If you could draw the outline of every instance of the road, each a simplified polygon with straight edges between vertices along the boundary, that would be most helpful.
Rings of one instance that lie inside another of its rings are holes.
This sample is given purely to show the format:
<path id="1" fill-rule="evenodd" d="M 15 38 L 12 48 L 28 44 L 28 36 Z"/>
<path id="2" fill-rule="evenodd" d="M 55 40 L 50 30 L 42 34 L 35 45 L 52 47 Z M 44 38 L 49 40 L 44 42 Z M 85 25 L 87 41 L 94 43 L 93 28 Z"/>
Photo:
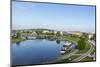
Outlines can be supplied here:
<path id="1" fill-rule="evenodd" d="M 86 57 L 93 51 L 94 47 L 93 46 L 93 42 L 92 44 L 90 40 L 89 42 L 91 46 L 89 50 L 87 50 L 89 51 L 83 54 L 79 57 L 71 61 L 73 61 L 73 62 L 77 61 L 81 61 L 82 59 Z"/>
<path id="2" fill-rule="evenodd" d="M 95 46 L 95 41 L 91 40 L 88 41 Z"/>
<path id="3" fill-rule="evenodd" d="M 48 63 L 55 63 L 60 61 L 64 59 L 67 59 L 72 56 L 77 55 L 82 55 L 80 56 L 79 57 L 74 59 L 74 60 L 71 61 L 75 62 L 80 61 L 86 57 L 93 51 L 94 47 L 93 48 L 94 42 L 93 44 L 90 40 L 89 42 L 91 46 L 90 48 L 86 53 L 82 54 L 75 54 L 79 51 L 76 49 L 74 50 L 68 54 L 66 54 L 62 56 L 61 56 L 55 60 L 51 61 L 43 62 L 43 64 Z"/>

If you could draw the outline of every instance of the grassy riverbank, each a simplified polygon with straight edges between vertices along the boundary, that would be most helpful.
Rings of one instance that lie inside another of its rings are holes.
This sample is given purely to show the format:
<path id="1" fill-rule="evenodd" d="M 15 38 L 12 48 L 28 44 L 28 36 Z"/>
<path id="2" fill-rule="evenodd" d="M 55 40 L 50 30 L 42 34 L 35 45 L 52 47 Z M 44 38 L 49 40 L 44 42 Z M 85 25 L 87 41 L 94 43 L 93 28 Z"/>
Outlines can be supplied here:
<path id="1" fill-rule="evenodd" d="M 14 38 L 14 40 L 13 38 L 11 42 L 14 43 L 24 41 L 26 39 L 18 38 Z"/>

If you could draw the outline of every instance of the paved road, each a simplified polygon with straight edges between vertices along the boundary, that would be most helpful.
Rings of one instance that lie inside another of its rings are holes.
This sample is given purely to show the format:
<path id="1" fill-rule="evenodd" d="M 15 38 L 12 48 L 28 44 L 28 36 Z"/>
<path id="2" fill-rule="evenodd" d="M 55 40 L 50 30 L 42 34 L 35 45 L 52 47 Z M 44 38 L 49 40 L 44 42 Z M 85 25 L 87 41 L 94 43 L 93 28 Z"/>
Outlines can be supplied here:
<path id="1" fill-rule="evenodd" d="M 95 41 L 91 40 L 88 41 L 95 46 Z"/>
<path id="2" fill-rule="evenodd" d="M 86 57 L 93 51 L 94 47 L 93 48 L 93 43 L 89 42 L 91 46 L 89 50 L 87 51 L 89 52 L 84 53 L 86 54 L 83 54 L 79 57 L 71 61 L 75 61 L 73 62 L 78 61 L 79 61 Z"/>
<path id="3" fill-rule="evenodd" d="M 78 61 L 79 61 L 86 57 L 93 51 L 94 47 L 92 46 L 94 45 L 90 40 L 89 42 L 91 45 L 90 49 L 88 50 L 89 51 L 83 54 L 75 54 L 79 51 L 76 49 L 74 50 L 70 53 L 60 57 L 55 60 L 46 62 L 43 62 L 43 64 L 48 63 L 55 63 L 60 61 L 64 59 L 68 59 L 70 57 L 74 55 L 81 55 L 81 56 L 71 61 L 75 61 L 73 62 Z"/>
<path id="4" fill-rule="evenodd" d="M 76 49 L 74 50 L 70 53 L 63 56 L 61 56 L 57 59 L 52 61 L 44 62 L 43 61 L 44 65 L 46 63 L 53 63 L 58 62 L 64 59 L 66 59 L 78 52 L 78 50 Z"/>

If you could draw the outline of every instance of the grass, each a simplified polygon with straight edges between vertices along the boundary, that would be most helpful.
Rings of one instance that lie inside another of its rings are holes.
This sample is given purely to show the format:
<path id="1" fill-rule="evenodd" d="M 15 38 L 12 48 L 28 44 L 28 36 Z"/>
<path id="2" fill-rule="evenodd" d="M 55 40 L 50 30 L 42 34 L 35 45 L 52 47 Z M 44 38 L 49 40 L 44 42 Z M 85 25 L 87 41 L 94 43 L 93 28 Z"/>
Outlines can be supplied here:
<path id="1" fill-rule="evenodd" d="M 63 36 L 61 37 L 71 42 L 73 42 L 77 44 L 78 40 L 79 42 L 79 37 L 75 37 L 69 36 Z"/>
<path id="2" fill-rule="evenodd" d="M 94 54 L 96 52 L 95 48 L 91 53 L 92 54 Z"/>
<path id="3" fill-rule="evenodd" d="M 94 61 L 93 58 L 89 57 L 87 57 L 81 60 L 83 62 Z"/>
<path id="4" fill-rule="evenodd" d="M 69 63 L 73 61 L 70 61 L 80 56 L 72 56 L 67 59 L 64 59 L 58 62 L 55 63 Z"/>
<path id="5" fill-rule="evenodd" d="M 96 50 L 94 44 L 93 46 L 94 48 L 92 52 L 90 53 L 93 54 L 97 51 Z"/>
<path id="6" fill-rule="evenodd" d="M 19 38 L 15 38 L 11 40 L 13 41 L 12 42 L 14 43 L 24 41 L 26 39 Z"/>
<path id="7" fill-rule="evenodd" d="M 85 53 L 89 50 L 87 49 L 83 49 L 85 50 L 81 50 L 76 53 L 76 54 L 80 54 Z"/>
<path id="8" fill-rule="evenodd" d="M 68 59 L 64 59 L 62 60 L 55 63 L 69 63 L 71 61 Z"/>
<path id="9" fill-rule="evenodd" d="M 66 37 L 66 38 L 71 41 L 78 42 L 76 41 L 80 41 L 79 40 L 78 36 L 77 38 L 69 36 Z"/>
<path id="10" fill-rule="evenodd" d="M 84 50 L 80 50 L 75 54 L 80 54 L 85 53 L 90 49 L 91 45 L 88 43 L 87 42 L 86 47 Z"/>
<path id="11" fill-rule="evenodd" d="M 80 57 L 80 55 L 75 56 L 77 55 L 74 56 L 74 55 L 70 57 L 68 57 L 72 60 L 76 58 Z"/>

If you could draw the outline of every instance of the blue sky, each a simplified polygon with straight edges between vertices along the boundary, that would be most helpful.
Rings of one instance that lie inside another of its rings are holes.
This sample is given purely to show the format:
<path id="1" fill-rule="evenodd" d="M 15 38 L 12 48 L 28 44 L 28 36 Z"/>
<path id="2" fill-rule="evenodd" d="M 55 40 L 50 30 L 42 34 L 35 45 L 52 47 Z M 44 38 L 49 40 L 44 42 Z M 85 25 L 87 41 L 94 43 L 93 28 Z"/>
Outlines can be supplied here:
<path id="1" fill-rule="evenodd" d="M 24 29 L 35 28 L 41 28 L 52 29 L 56 30 L 69 31 L 75 31 L 90 32 L 94 32 L 95 30 L 95 7 L 93 6 L 83 6 L 71 5 L 67 5 L 53 4 L 39 3 L 23 2 L 16 2 L 16 1 L 12 3 L 12 24 L 13 29 L 22 29 L 26 28 Z"/>

